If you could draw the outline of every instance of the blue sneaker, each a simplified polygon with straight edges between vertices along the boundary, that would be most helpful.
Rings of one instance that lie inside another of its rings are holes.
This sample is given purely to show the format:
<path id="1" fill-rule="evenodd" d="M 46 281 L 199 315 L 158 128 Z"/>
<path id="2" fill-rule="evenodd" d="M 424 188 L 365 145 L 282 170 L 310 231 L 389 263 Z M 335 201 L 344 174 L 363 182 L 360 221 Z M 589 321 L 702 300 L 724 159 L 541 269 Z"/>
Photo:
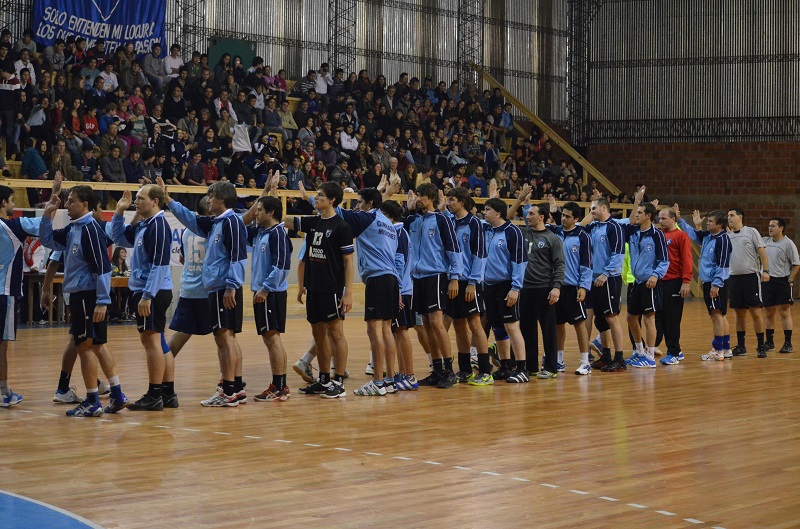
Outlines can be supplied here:
<path id="1" fill-rule="evenodd" d="M 646 356 L 637 356 L 636 360 L 630 363 L 630 367 L 639 368 L 656 368 L 656 363 L 654 359 L 650 359 Z"/>
<path id="2" fill-rule="evenodd" d="M 8 408 L 16 405 L 23 401 L 23 397 L 19 394 L 15 393 L 9 389 L 9 393 L 2 395 L 2 399 L 0 399 L 0 407 Z"/>
<path id="3" fill-rule="evenodd" d="M 400 384 L 397 385 L 398 389 L 401 389 L 405 391 L 414 391 L 419 389 L 419 384 L 417 380 L 414 375 L 404 375 L 402 382 L 402 389 Z"/>
<path id="4" fill-rule="evenodd" d="M 678 357 L 673 355 L 667 355 L 667 356 L 661 359 L 660 362 L 661 364 L 666 366 L 669 365 L 677 365 L 681 362 L 680 361 Z"/>
<path id="5" fill-rule="evenodd" d="M 75 408 L 66 412 L 67 417 L 99 417 L 103 415 L 104 411 L 100 404 L 94 404 L 87 401 L 84 401 Z"/>
<path id="6" fill-rule="evenodd" d="M 681 350 L 677 356 L 676 356 L 679 361 L 683 361 L 685 359 L 684 355 Z"/>
<path id="7" fill-rule="evenodd" d="M 629 358 L 625 360 L 626 365 L 632 365 L 636 362 L 641 358 L 637 352 L 634 352 Z"/>
<path id="8" fill-rule="evenodd" d="M 561 362 L 558 362 L 557 365 L 557 371 L 560 372 L 565 372 L 565 363 Z"/>
<path id="9" fill-rule="evenodd" d="M 122 392 L 118 398 L 111 397 L 109 403 L 106 407 L 104 411 L 107 413 L 114 414 L 123 409 L 127 406 L 129 402 L 126 396 Z"/>
<path id="10" fill-rule="evenodd" d="M 590 341 L 590 349 L 595 352 L 599 355 L 602 354 L 602 344 L 600 339 L 598 335 L 591 343 Z"/>

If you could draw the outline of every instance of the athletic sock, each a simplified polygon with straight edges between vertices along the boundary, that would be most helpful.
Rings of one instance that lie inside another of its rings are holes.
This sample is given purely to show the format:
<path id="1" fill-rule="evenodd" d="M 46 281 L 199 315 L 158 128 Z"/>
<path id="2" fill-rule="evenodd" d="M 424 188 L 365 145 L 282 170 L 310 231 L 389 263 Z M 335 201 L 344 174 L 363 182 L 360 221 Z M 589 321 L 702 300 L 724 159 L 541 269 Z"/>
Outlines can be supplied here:
<path id="1" fill-rule="evenodd" d="M 433 362 L 433 371 L 438 374 L 442 374 L 444 369 L 443 366 L 443 360 L 441 359 L 433 359 L 432 364 Z"/>
<path id="2" fill-rule="evenodd" d="M 87 389 L 87 395 L 86 400 L 91 404 L 99 404 L 99 395 L 98 388 L 91 388 Z"/>
<path id="3" fill-rule="evenodd" d="M 791 344 L 792 338 L 792 330 L 784 330 L 785 343 L 786 342 Z"/>
<path id="4" fill-rule="evenodd" d="M 301 358 L 301 359 L 304 363 L 309 364 L 312 362 L 315 356 L 310 352 L 305 352 Z"/>
<path id="5" fill-rule="evenodd" d="M 58 386 L 58 390 L 60 393 L 64 393 L 68 392 L 70 388 L 69 385 L 71 377 L 71 373 L 63 371 L 61 371 Z"/>
<path id="6" fill-rule="evenodd" d="M 464 372 L 468 372 L 471 370 L 470 357 L 470 353 L 464 353 L 458 352 L 458 361 L 459 371 Z"/>
<path id="7" fill-rule="evenodd" d="M 730 345 L 730 335 L 725 335 L 721 338 L 723 339 L 723 343 L 722 344 L 723 350 L 728 350 L 731 348 Z"/>
<path id="8" fill-rule="evenodd" d="M 774 329 L 766 329 L 766 342 L 769 343 L 774 343 Z"/>
<path id="9" fill-rule="evenodd" d="M 712 342 L 712 347 L 715 351 L 719 351 L 724 350 L 724 340 L 722 336 L 714 336 L 714 338 Z"/>
<path id="10" fill-rule="evenodd" d="M 0 395 L 5 395 L 9 393 L 9 389 L 7 381 L 3 380 L 5 381 L 0 381 Z"/>
<path id="11" fill-rule="evenodd" d="M 344 376 L 339 374 L 334 374 L 334 376 L 333 380 L 338 383 L 342 385 L 344 384 Z"/>
<path id="12" fill-rule="evenodd" d="M 241 376 L 235 376 L 234 379 L 234 389 L 237 393 L 243 390 L 244 388 L 243 381 L 243 377 Z"/>
<path id="13" fill-rule="evenodd" d="M 736 332 L 737 338 L 737 346 L 745 347 L 745 338 L 746 332 L 744 331 L 738 331 Z"/>
<path id="14" fill-rule="evenodd" d="M 491 373 L 490 357 L 487 351 L 486 353 L 478 353 L 478 364 L 479 372 L 483 374 L 487 374 Z"/>
<path id="15" fill-rule="evenodd" d="M 272 385 L 273 385 L 279 390 L 280 390 L 284 387 L 280 385 L 281 381 L 281 375 L 274 375 L 273 373 L 272 378 Z"/>
<path id="16" fill-rule="evenodd" d="M 764 347 L 765 343 L 765 337 L 763 332 L 759 333 L 757 331 L 756 335 L 758 348 L 760 348 Z"/>
<path id="17" fill-rule="evenodd" d="M 175 395 L 174 386 L 174 381 L 170 382 L 163 382 L 162 385 L 162 395 L 167 397 Z"/>
<path id="18" fill-rule="evenodd" d="M 655 347 L 648 347 L 647 349 L 646 356 L 648 360 L 654 361 L 655 357 Z"/>
<path id="19" fill-rule="evenodd" d="M 603 348 L 602 350 L 601 361 L 606 364 L 610 364 L 612 361 L 610 348 Z"/>
<path id="20" fill-rule="evenodd" d="M 319 375 L 319 380 L 321 384 L 326 384 L 330 383 L 331 378 L 330 377 L 330 373 L 328 372 L 322 373 L 324 372 L 320 372 Z"/>
<path id="21" fill-rule="evenodd" d="M 526 360 L 517 360 L 516 363 L 516 371 L 518 371 L 524 373 L 527 371 L 526 362 Z"/>
<path id="22" fill-rule="evenodd" d="M 286 374 L 282 374 L 284 375 L 278 375 L 279 379 L 279 384 L 277 387 L 281 390 L 287 386 Z"/>
<path id="23" fill-rule="evenodd" d="M 234 381 L 224 380 L 223 378 L 223 383 L 222 385 L 223 389 L 223 393 L 227 396 L 232 396 L 236 393 Z"/>
<path id="24" fill-rule="evenodd" d="M 622 351 L 615 351 L 614 356 L 614 362 L 620 364 L 624 364 L 625 361 L 624 356 L 624 352 Z"/>
<path id="25" fill-rule="evenodd" d="M 118 375 L 109 378 L 109 384 L 111 387 L 110 389 L 111 393 L 111 397 L 116 399 L 122 396 L 122 392 L 121 387 L 120 380 Z"/>
<path id="26" fill-rule="evenodd" d="M 558 352 L 557 350 L 557 363 L 559 364 L 563 364 L 564 362 L 564 352 L 563 350 L 559 350 Z"/>
<path id="27" fill-rule="evenodd" d="M 589 364 L 589 352 L 582 352 L 581 355 L 581 364 Z"/>
<path id="28" fill-rule="evenodd" d="M 161 384 L 154 384 L 150 383 L 148 390 L 148 395 L 152 397 L 153 399 L 157 399 L 162 397 L 162 388 Z"/>
<path id="29" fill-rule="evenodd" d="M 453 360 L 452 355 L 451 357 L 443 359 L 444 365 L 444 369 L 447 371 L 453 372 Z"/>

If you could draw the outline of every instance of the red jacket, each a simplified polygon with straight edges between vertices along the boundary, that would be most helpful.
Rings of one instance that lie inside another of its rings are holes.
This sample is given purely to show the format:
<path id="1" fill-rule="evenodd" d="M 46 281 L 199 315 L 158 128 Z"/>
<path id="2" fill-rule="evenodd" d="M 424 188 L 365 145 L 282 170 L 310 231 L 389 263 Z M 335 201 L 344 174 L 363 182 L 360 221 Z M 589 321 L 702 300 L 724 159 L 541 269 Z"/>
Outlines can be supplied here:
<path id="1" fill-rule="evenodd" d="M 675 229 L 671 231 L 663 231 L 666 240 L 670 262 L 668 270 L 663 280 L 672 280 L 681 278 L 683 283 L 688 283 L 692 280 L 693 266 L 693 259 L 692 255 L 691 242 L 687 234 L 683 230 Z"/>

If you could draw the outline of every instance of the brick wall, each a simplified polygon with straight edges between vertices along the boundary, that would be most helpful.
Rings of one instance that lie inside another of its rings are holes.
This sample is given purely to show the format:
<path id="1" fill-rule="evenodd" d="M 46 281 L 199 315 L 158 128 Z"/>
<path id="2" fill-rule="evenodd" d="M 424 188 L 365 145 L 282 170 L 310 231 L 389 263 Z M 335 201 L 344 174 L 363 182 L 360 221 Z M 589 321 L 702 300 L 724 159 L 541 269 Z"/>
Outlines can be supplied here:
<path id="1" fill-rule="evenodd" d="M 636 184 L 645 183 L 650 198 L 659 198 L 662 204 L 678 202 L 683 213 L 698 209 L 703 212 L 713 209 L 727 210 L 732 207 L 741 207 L 745 212 L 745 223 L 756 228 L 766 237 L 768 218 L 776 215 L 784 217 L 788 221 L 787 236 L 800 243 L 800 143 L 776 142 L 772 143 L 732 143 L 630 144 L 611 144 L 590 146 L 587 158 L 614 183 L 624 191 L 632 191 Z"/>

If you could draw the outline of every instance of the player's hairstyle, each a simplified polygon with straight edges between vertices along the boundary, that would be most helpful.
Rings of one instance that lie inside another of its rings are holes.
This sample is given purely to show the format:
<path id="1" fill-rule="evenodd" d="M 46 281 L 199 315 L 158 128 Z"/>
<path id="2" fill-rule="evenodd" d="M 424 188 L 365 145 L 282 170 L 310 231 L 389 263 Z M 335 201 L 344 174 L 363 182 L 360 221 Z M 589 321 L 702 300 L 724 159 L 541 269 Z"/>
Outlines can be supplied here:
<path id="1" fill-rule="evenodd" d="M 394 222 L 397 222 L 401 220 L 403 212 L 403 208 L 400 204 L 393 200 L 388 200 L 381 203 L 380 209 L 388 218 Z"/>
<path id="2" fill-rule="evenodd" d="M 69 194 L 75 196 L 78 201 L 87 203 L 87 208 L 90 212 L 96 209 L 98 201 L 93 189 L 87 185 L 79 185 L 72 188 Z"/>
<path id="3" fill-rule="evenodd" d="M 730 208 L 729 211 L 733 211 L 738 215 L 744 217 L 744 211 L 743 209 L 738 207 L 733 207 L 735 208 Z"/>
<path id="4" fill-rule="evenodd" d="M 562 206 L 562 211 L 569 211 L 572 216 L 577 219 L 581 218 L 583 214 L 583 209 L 575 202 L 568 202 Z"/>
<path id="5" fill-rule="evenodd" d="M 203 216 L 207 216 L 209 212 L 208 205 L 208 197 L 209 196 L 205 195 L 201 197 L 196 206 L 196 214 Z"/>
<path id="6" fill-rule="evenodd" d="M 161 187 L 157 185 L 153 184 L 149 184 L 142 187 L 141 190 L 145 191 L 148 198 L 152 200 L 158 200 L 159 208 L 162 209 L 165 207 L 165 194 Z"/>
<path id="7" fill-rule="evenodd" d="M 4 202 L 8 203 L 10 201 L 10 197 L 14 195 L 14 191 L 11 187 L 5 186 L 0 186 L 0 207 Z"/>
<path id="8" fill-rule="evenodd" d="M 547 218 L 549 214 L 549 206 L 547 206 L 543 203 L 535 203 L 530 206 L 530 210 L 535 210 L 535 214 Z"/>
<path id="9" fill-rule="evenodd" d="M 278 198 L 271 196 L 260 197 L 259 201 L 265 213 L 272 213 L 273 217 L 276 221 L 281 222 L 282 218 L 283 210 L 281 202 Z"/>
<path id="10" fill-rule="evenodd" d="M 436 185 L 429 183 L 423 183 L 416 188 L 416 194 L 429 199 L 433 202 L 435 208 L 438 204 L 439 200 L 439 191 Z"/>
<path id="11" fill-rule="evenodd" d="M 502 200 L 498 198 L 491 198 L 485 202 L 485 206 L 490 208 L 497 212 L 502 219 L 506 219 L 507 212 L 508 208 L 507 204 Z"/>
<path id="12" fill-rule="evenodd" d="M 594 200 L 593 199 L 593 203 L 599 208 L 600 207 L 605 207 L 608 209 L 610 208 L 608 199 L 604 198 L 605 197 L 601 197 Z"/>
<path id="13" fill-rule="evenodd" d="M 451 189 L 447 193 L 447 197 L 452 197 L 462 203 L 467 210 L 471 210 L 474 205 L 474 202 L 470 196 L 469 192 L 466 188 L 460 187 L 456 187 Z"/>
<path id="14" fill-rule="evenodd" d="M 237 194 L 236 189 L 232 183 L 228 182 L 214 182 L 208 189 L 207 193 L 209 197 L 213 197 L 222 200 L 224 203 L 226 208 L 231 208 L 235 207 L 237 200 Z"/>
<path id="15" fill-rule="evenodd" d="M 335 182 L 326 182 L 319 186 L 319 188 L 330 201 L 331 199 L 332 205 L 335 207 L 342 203 L 343 197 L 343 191 L 340 185 Z"/>
<path id="16" fill-rule="evenodd" d="M 369 202 L 372 204 L 372 208 L 380 208 L 383 201 L 381 193 L 375 188 L 365 188 L 358 191 L 359 195 L 364 202 Z"/>
<path id="17" fill-rule="evenodd" d="M 673 208 L 669 207 L 668 208 L 664 208 L 663 211 L 666 211 L 669 217 L 674 220 L 677 218 L 676 214 Z"/>
<path id="18" fill-rule="evenodd" d="M 648 203 L 639 204 L 645 214 L 650 216 L 651 223 L 655 217 L 656 219 L 657 213 L 657 209 L 653 204 L 648 202 Z"/>
<path id="19" fill-rule="evenodd" d="M 716 224 L 720 226 L 724 229 L 728 226 L 727 214 L 720 210 L 713 210 L 708 213 L 708 218 L 713 219 Z"/>
<path id="20" fill-rule="evenodd" d="M 768 220 L 773 221 L 773 220 L 777 222 L 778 227 L 782 228 L 785 232 L 786 225 L 786 221 L 784 218 L 777 216 L 773 217 L 772 217 Z"/>

